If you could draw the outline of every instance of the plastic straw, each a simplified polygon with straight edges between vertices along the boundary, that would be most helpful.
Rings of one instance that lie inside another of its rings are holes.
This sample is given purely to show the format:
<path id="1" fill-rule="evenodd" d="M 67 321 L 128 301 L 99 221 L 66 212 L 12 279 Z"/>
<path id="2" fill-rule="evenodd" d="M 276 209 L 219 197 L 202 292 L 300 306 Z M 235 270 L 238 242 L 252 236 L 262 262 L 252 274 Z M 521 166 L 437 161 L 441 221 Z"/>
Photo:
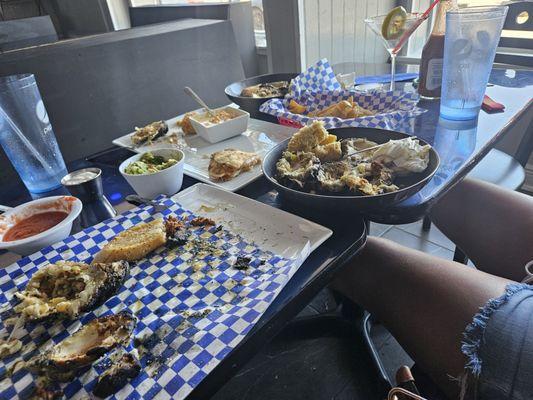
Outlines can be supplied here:
<path id="1" fill-rule="evenodd" d="M 5 119 L 22 142 L 28 149 L 33 156 L 37 159 L 48 172 L 52 171 L 52 168 L 42 156 L 22 133 L 18 127 L 0 105 L 0 112 L 1 116 Z"/>

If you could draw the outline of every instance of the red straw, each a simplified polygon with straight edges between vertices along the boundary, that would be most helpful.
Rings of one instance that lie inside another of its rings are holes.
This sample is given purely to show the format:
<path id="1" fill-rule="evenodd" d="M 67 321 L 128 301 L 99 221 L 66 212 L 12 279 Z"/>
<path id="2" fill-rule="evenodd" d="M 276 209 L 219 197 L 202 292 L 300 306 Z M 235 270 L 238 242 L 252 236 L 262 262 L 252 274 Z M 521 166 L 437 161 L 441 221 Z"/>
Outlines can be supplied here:
<path id="1" fill-rule="evenodd" d="M 432 9 L 438 4 L 440 0 L 434 0 L 427 10 L 423 13 L 411 27 L 411 28 L 404 32 L 398 43 L 391 52 L 395 54 L 400 51 L 404 44 L 412 34 L 428 17 Z"/>

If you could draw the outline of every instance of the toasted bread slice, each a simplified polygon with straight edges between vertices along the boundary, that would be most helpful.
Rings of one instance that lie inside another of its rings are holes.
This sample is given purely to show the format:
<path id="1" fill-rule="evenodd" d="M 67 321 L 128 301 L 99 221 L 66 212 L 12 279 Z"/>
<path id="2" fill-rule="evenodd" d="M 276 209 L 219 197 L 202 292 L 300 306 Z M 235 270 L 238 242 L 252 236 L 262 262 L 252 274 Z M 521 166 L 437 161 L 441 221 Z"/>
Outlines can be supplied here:
<path id="1" fill-rule="evenodd" d="M 292 136 L 288 143 L 287 150 L 291 152 L 309 152 L 323 141 L 328 137 L 328 132 L 324 127 L 324 123 L 321 121 L 316 121 L 309 125 L 302 128 Z"/>
<path id="2" fill-rule="evenodd" d="M 183 119 L 177 122 L 177 126 L 181 127 L 182 131 L 183 131 L 184 135 L 189 135 L 196 134 L 196 132 L 191 122 L 191 117 L 195 116 L 198 114 L 195 112 L 189 112 L 184 115 Z"/>
<path id="3" fill-rule="evenodd" d="M 328 136 L 319 144 L 321 145 L 325 145 L 336 142 L 337 141 L 337 137 L 336 135 L 328 134 Z"/>
<path id="4" fill-rule="evenodd" d="M 163 219 L 157 219 L 147 223 L 141 223 L 120 233 L 104 246 L 102 250 L 94 256 L 93 263 L 108 263 L 121 260 L 130 261 L 136 261 L 144 257 L 159 247 L 163 246 L 166 242 L 166 231 Z"/>

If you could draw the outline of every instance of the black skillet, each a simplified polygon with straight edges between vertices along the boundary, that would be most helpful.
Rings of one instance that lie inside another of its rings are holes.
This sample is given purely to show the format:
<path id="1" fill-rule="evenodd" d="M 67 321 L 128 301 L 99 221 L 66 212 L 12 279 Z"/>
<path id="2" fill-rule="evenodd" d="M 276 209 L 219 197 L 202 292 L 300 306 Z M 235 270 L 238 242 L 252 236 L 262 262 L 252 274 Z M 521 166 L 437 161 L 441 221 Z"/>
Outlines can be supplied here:
<path id="1" fill-rule="evenodd" d="M 265 176 L 274 186 L 285 201 L 292 202 L 307 206 L 323 208 L 329 207 L 334 212 L 337 207 L 360 211 L 385 207 L 395 204 L 417 193 L 433 176 L 437 170 L 440 161 L 437 152 L 431 147 L 428 166 L 423 173 L 411 174 L 407 177 L 397 178 L 395 182 L 401 188 L 397 191 L 373 196 L 355 195 L 349 192 L 331 193 L 310 193 L 290 188 L 279 183 L 276 179 L 276 164 L 287 146 L 289 138 L 269 151 L 263 160 L 262 167 Z M 387 130 L 367 128 L 340 128 L 329 130 L 330 133 L 336 135 L 338 139 L 357 138 L 365 138 L 379 144 L 384 143 L 392 139 L 402 139 L 410 136 L 404 133 Z M 418 139 L 422 145 L 427 144 L 424 140 Z"/>
<path id="2" fill-rule="evenodd" d="M 281 81 L 290 81 L 299 74 L 297 73 L 277 73 L 275 74 L 267 74 L 254 77 L 238 82 L 232 83 L 225 88 L 225 92 L 228 98 L 242 109 L 250 113 L 251 117 L 261 116 L 262 119 L 266 114 L 260 112 L 259 107 L 265 102 L 273 98 L 283 98 L 284 96 L 271 97 L 265 98 L 260 98 L 244 97 L 240 95 L 243 89 L 247 87 L 263 83 L 267 83 Z"/>

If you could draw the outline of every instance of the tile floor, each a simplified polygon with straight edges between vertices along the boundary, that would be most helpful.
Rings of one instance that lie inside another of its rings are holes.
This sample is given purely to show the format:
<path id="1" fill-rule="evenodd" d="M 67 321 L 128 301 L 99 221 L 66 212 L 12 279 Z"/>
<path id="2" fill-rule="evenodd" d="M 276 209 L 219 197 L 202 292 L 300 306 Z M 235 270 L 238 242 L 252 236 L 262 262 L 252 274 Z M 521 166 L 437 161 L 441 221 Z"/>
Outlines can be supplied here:
<path id="1" fill-rule="evenodd" d="M 371 396 L 368 388 L 375 384 L 369 376 L 368 360 L 365 356 L 362 345 L 351 337 L 340 335 L 335 339 L 326 333 L 320 337 L 302 337 L 295 339 L 290 333 L 293 328 L 289 327 L 252 360 L 212 398 L 218 400 L 241 399 L 303 399 L 307 400 L 324 399 L 370 399 L 379 397 Z M 371 224 L 370 231 L 371 235 L 384 237 L 411 248 L 423 251 L 445 259 L 453 259 L 455 245 L 433 225 L 429 232 L 422 232 L 422 220 L 415 223 L 395 226 Z M 413 362 L 394 338 L 383 326 L 377 325 L 372 330 L 373 340 L 390 377 L 393 378 L 398 367 L 402 365 L 412 365 Z M 300 314 L 298 318 L 316 315 L 334 311 L 338 305 L 327 288 L 319 294 Z"/>

